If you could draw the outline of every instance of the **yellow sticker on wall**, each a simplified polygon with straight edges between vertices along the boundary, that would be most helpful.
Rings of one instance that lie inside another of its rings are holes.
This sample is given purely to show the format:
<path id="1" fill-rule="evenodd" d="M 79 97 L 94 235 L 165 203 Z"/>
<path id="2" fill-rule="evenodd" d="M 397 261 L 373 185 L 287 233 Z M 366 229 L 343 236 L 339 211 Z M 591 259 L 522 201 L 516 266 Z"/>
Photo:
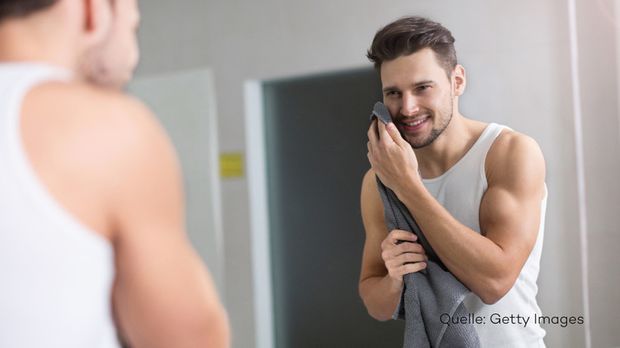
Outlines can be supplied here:
<path id="1" fill-rule="evenodd" d="M 243 157 L 242 153 L 220 153 L 220 174 L 221 178 L 238 178 L 243 176 Z"/>

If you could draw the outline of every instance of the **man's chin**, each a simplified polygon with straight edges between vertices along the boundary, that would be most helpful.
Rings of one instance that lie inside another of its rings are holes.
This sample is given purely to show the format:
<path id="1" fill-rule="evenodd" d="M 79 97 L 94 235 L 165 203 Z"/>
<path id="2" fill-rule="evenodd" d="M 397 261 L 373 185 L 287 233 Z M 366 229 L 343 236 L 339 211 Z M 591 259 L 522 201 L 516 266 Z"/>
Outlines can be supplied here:
<path id="1" fill-rule="evenodd" d="M 407 142 L 413 147 L 411 148 L 417 149 L 422 148 L 429 145 L 432 141 L 429 142 L 429 136 L 427 135 L 425 136 L 408 136 L 404 137 Z"/>

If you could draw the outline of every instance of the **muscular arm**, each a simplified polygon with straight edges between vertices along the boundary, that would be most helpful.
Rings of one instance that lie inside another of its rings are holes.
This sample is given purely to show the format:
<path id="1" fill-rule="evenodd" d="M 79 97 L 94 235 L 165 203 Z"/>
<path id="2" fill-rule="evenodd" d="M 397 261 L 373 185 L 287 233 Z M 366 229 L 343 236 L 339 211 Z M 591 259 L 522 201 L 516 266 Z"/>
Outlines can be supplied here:
<path id="1" fill-rule="evenodd" d="M 361 209 L 364 226 L 366 233 L 359 286 L 359 292 L 370 315 L 379 320 L 389 320 L 396 309 L 403 286 L 402 278 L 403 274 L 415 272 L 425 267 L 424 263 L 401 264 L 406 261 L 413 262 L 421 260 L 422 248 L 416 243 L 403 243 L 395 246 L 396 239 L 413 241 L 417 240 L 415 235 L 401 231 L 396 230 L 389 234 L 384 221 L 383 208 L 377 187 L 374 171 L 369 170 L 364 177 L 362 185 L 361 198 Z M 386 259 L 395 256 L 394 265 L 389 271 L 386 267 Z"/>
<path id="2" fill-rule="evenodd" d="M 513 286 L 535 243 L 539 229 L 541 201 L 544 194 L 544 181 L 545 173 L 544 160 L 537 144 L 531 139 L 519 134 L 511 132 L 502 135 L 497 139 L 487 157 L 487 170 L 488 188 L 482 199 L 480 209 L 480 219 L 481 235 L 475 232 L 458 221 L 430 195 L 419 179 L 415 178 L 409 181 L 397 194 L 413 214 L 433 248 L 452 273 L 482 299 L 487 304 L 495 303 L 505 295 Z"/>
<path id="3" fill-rule="evenodd" d="M 116 119 L 119 124 L 114 140 L 119 151 L 109 170 L 111 176 L 108 200 L 115 233 L 113 237 L 117 271 L 113 299 L 117 322 L 132 347 L 228 347 L 228 329 L 227 320 L 208 272 L 190 245 L 185 232 L 183 199 L 180 173 L 175 154 L 165 134 L 145 107 L 134 101 L 123 101 L 119 107 L 119 112 L 125 120 Z"/>

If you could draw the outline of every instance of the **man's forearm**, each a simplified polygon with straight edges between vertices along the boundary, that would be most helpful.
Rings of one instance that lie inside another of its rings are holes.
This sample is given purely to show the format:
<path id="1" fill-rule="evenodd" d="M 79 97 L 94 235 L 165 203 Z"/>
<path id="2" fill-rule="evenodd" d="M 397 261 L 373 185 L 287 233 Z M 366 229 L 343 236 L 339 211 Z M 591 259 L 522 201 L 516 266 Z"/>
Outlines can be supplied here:
<path id="1" fill-rule="evenodd" d="M 360 294 L 369 314 L 374 318 L 381 321 L 385 321 L 391 319 L 394 312 L 399 302 L 403 285 L 402 281 L 398 282 L 393 279 L 388 275 L 381 277 L 373 277 L 363 280 L 360 284 L 359 288 Z"/>
<path id="2" fill-rule="evenodd" d="M 407 207 L 421 228 L 425 232 L 425 236 L 441 260 L 456 277 L 486 302 L 493 302 L 496 293 L 503 283 L 500 279 L 504 279 L 506 272 L 502 267 L 505 256 L 502 249 L 494 242 L 459 222 L 428 192 L 421 182 L 412 182 L 407 188 L 398 193 L 398 197 Z"/>

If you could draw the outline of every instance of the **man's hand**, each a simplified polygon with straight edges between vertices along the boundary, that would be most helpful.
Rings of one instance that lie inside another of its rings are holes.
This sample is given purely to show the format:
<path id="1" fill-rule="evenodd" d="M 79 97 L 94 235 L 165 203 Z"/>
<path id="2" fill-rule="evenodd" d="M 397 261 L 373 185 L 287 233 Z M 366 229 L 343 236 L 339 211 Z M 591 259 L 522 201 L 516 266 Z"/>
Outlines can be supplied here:
<path id="1" fill-rule="evenodd" d="M 421 245 L 417 242 L 417 236 L 411 232 L 400 230 L 392 230 L 382 242 L 381 247 L 382 251 L 381 255 L 393 284 L 399 287 L 402 285 L 403 275 L 416 272 L 426 268 L 426 263 L 427 257 Z"/>
<path id="2" fill-rule="evenodd" d="M 417 159 L 411 145 L 402 137 L 394 124 L 390 123 L 386 125 L 374 119 L 368 131 L 368 158 L 373 170 L 378 176 L 382 183 L 398 194 L 406 185 L 414 180 L 419 180 Z"/>

